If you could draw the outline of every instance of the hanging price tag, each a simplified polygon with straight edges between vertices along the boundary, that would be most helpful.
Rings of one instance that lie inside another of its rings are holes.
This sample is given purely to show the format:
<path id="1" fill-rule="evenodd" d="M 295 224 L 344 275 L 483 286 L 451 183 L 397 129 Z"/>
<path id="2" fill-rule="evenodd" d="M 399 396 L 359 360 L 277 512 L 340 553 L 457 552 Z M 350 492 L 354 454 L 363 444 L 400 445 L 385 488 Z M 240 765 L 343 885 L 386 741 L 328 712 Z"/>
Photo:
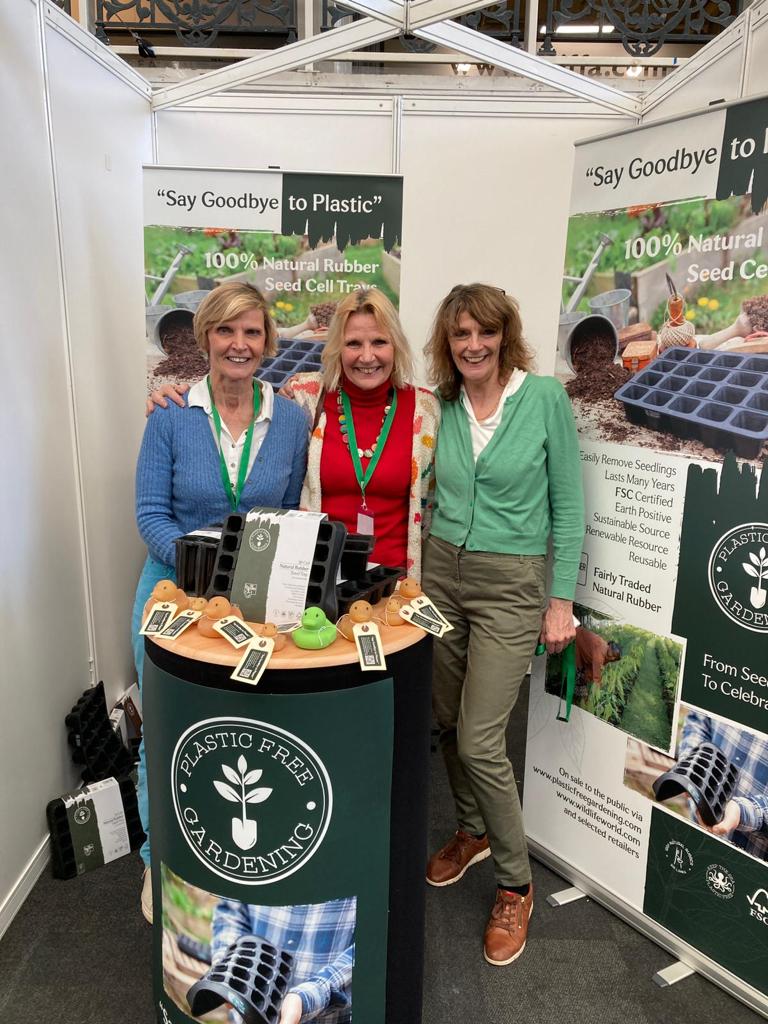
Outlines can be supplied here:
<path id="1" fill-rule="evenodd" d="M 436 606 L 427 595 L 423 594 L 413 599 L 410 603 L 413 608 L 434 621 L 443 625 L 444 628 L 443 633 L 450 631 L 454 628 L 442 614 Z"/>
<path id="2" fill-rule="evenodd" d="M 424 615 L 420 609 L 415 609 L 412 605 L 408 604 L 401 607 L 400 612 L 401 617 L 411 624 L 418 627 L 439 638 L 447 631 L 442 622 L 436 622 L 435 620 Z"/>
<path id="3" fill-rule="evenodd" d="M 231 676 L 232 679 L 253 685 L 258 683 L 266 668 L 274 649 L 274 638 L 260 637 L 249 643 L 243 656 Z"/>
<path id="4" fill-rule="evenodd" d="M 174 639 L 181 635 L 191 624 L 201 617 L 202 612 L 191 609 L 187 609 L 175 617 L 171 621 L 158 635 L 165 639 Z"/>
<path id="5" fill-rule="evenodd" d="M 381 638 L 377 625 L 373 622 L 354 623 L 352 630 L 358 653 L 358 657 L 362 671 L 379 671 L 385 669 L 386 665 Z"/>
<path id="6" fill-rule="evenodd" d="M 257 635 L 244 621 L 236 616 L 225 616 L 215 622 L 212 627 L 214 631 L 218 633 L 237 649 L 244 646 L 256 637 Z"/>
<path id="7" fill-rule="evenodd" d="M 140 635 L 147 635 L 151 636 L 159 634 L 168 624 L 173 618 L 177 609 L 177 604 L 173 602 L 156 602 L 152 606 L 144 622 L 140 631 Z"/>

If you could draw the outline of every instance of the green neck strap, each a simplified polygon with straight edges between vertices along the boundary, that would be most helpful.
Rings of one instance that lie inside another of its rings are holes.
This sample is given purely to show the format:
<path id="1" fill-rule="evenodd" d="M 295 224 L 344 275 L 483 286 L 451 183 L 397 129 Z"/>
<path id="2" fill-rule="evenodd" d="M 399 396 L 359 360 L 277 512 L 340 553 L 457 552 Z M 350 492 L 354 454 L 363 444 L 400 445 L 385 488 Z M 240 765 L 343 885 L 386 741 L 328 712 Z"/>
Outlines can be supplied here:
<path id="1" fill-rule="evenodd" d="M 211 412 L 215 427 L 220 459 L 220 471 L 223 485 L 233 511 L 237 510 L 240 498 L 247 476 L 255 422 L 260 410 L 261 402 L 261 396 L 260 387 L 257 381 L 253 381 L 253 417 L 247 430 L 244 445 L 241 453 L 236 486 L 234 492 L 227 469 L 226 460 L 221 449 L 221 439 L 222 425 L 220 416 L 215 403 L 211 382 L 209 374 L 207 379 L 208 389 L 211 402 Z"/>

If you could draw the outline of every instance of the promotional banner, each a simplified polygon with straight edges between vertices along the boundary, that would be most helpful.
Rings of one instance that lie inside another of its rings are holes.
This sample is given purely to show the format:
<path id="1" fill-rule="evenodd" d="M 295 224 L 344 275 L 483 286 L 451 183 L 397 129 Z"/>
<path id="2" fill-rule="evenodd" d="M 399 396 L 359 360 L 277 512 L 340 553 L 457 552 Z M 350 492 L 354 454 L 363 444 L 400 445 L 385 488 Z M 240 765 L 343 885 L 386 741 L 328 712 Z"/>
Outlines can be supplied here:
<path id="1" fill-rule="evenodd" d="M 724 978 L 754 1004 L 768 1009 L 768 569 L 768 362 L 768 99 L 759 99 L 582 144 L 577 150 L 557 343 L 556 372 L 570 397 L 581 441 L 586 532 L 576 598 L 576 692 L 570 723 L 555 721 L 562 683 L 560 657 L 541 659 L 532 677 L 525 788 L 528 836 L 563 864 L 587 876 L 604 891 L 691 945 L 714 978 Z"/>
<path id="2" fill-rule="evenodd" d="M 278 329 L 279 354 L 264 360 L 259 376 L 277 387 L 296 370 L 317 370 L 329 321 L 339 300 L 357 288 L 374 285 L 399 305 L 402 207 L 402 178 L 397 176 L 303 173 L 148 166 L 144 170 L 145 275 L 148 391 L 164 383 L 190 382 L 204 376 L 208 363 L 195 346 L 192 317 L 201 300 L 223 281 L 244 281 L 263 291 Z"/>
<path id="3" fill-rule="evenodd" d="M 279 693 L 235 692 L 193 683 L 164 671 L 147 657 L 144 680 L 155 909 L 155 995 L 158 1022 L 177 1024 L 208 1021 L 306 1019 L 384 1024 L 388 926 L 393 724 L 393 679 L 333 692 Z"/>

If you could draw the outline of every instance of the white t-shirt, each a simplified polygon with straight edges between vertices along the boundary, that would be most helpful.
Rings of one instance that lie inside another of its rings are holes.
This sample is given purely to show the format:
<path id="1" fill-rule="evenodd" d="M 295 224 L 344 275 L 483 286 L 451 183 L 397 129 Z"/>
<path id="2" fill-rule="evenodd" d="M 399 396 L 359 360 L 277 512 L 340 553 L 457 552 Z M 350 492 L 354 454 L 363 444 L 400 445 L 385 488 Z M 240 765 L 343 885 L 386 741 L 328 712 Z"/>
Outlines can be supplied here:
<path id="1" fill-rule="evenodd" d="M 261 386 L 261 404 L 259 413 L 255 421 L 246 477 L 250 475 L 254 462 L 268 431 L 273 414 L 274 402 L 274 391 L 270 385 L 261 384 L 254 380 L 254 386 Z M 233 439 L 222 417 L 221 424 L 221 451 L 225 458 L 232 489 L 236 487 L 239 467 L 247 431 L 243 431 L 237 441 Z M 187 406 L 192 407 L 202 407 L 206 413 L 215 440 L 218 446 L 218 442 L 208 386 L 208 376 L 193 385 L 187 395 Z"/>
<path id="2" fill-rule="evenodd" d="M 490 441 L 495 431 L 501 422 L 505 401 L 519 389 L 527 376 L 527 372 L 516 368 L 512 374 L 500 397 L 498 405 L 492 415 L 480 422 L 476 417 L 471 402 L 463 384 L 460 390 L 460 397 L 469 421 L 473 452 L 475 463 L 481 453 Z"/>

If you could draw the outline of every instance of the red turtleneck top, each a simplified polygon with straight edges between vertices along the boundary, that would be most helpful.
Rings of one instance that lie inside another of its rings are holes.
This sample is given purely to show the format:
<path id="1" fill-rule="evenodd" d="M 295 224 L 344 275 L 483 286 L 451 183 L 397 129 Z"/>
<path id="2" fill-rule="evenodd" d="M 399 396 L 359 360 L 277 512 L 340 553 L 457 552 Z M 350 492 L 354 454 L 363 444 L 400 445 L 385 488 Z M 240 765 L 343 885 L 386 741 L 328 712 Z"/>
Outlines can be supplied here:
<path id="1" fill-rule="evenodd" d="M 375 545 L 370 560 L 391 567 L 405 567 L 406 560 L 415 396 L 414 388 L 402 388 L 397 391 L 397 408 L 389 435 L 373 475 L 366 489 L 366 502 L 375 524 Z M 322 510 L 332 519 L 342 521 L 350 532 L 357 532 L 357 517 L 361 507 L 361 494 L 348 446 L 343 442 L 339 422 L 338 391 L 327 393 L 324 402 L 326 421 L 320 464 Z M 372 390 L 364 390 L 344 379 L 343 388 L 349 397 L 358 447 L 364 450 L 372 446 L 381 429 L 390 389 L 388 382 Z M 363 457 L 361 463 L 364 472 L 370 460 Z"/>

